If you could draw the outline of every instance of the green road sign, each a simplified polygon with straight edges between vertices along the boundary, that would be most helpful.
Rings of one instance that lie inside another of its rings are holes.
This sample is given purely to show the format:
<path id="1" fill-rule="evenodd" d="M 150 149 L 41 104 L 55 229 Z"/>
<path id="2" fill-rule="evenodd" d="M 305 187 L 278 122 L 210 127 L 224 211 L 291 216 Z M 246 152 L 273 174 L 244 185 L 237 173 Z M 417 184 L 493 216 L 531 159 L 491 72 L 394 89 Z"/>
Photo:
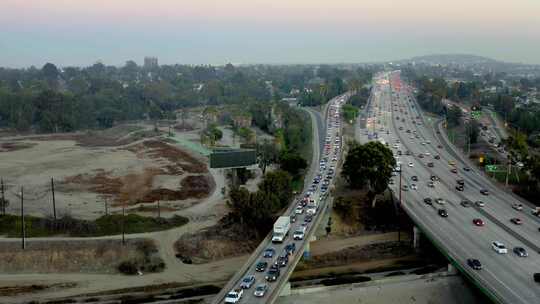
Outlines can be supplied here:
<path id="1" fill-rule="evenodd" d="M 498 168 L 497 169 L 497 165 L 486 165 L 485 168 L 486 172 L 496 172 Z"/>
<path id="2" fill-rule="evenodd" d="M 475 118 L 479 118 L 482 114 L 482 112 L 480 111 L 472 111 L 471 113 L 471 117 L 477 119 Z"/>

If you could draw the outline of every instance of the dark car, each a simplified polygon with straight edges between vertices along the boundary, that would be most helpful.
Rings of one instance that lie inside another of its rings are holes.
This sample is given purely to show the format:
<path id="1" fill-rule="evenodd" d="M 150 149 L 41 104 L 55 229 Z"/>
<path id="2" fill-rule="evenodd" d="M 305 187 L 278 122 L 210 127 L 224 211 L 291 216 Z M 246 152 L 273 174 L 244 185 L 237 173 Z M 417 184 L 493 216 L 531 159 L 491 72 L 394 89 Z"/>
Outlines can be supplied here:
<path id="1" fill-rule="evenodd" d="M 434 166 L 433 162 L 430 162 L 426 164 L 428 165 L 426 166 L 430 167 L 434 167 Z"/>
<path id="2" fill-rule="evenodd" d="M 462 185 L 456 185 L 456 190 L 460 191 L 464 191 L 464 186 Z"/>
<path id="3" fill-rule="evenodd" d="M 275 263 L 280 267 L 285 267 L 287 264 L 289 260 L 288 258 L 288 254 L 284 254 L 284 255 L 279 256 Z"/>
<path id="4" fill-rule="evenodd" d="M 430 198 L 424 198 L 424 203 L 429 204 L 427 205 L 432 205 L 432 199 Z"/>
<path id="5" fill-rule="evenodd" d="M 267 273 L 266 277 L 265 277 L 267 281 L 276 281 L 280 274 L 280 270 L 278 269 L 270 269 Z"/>
<path id="6" fill-rule="evenodd" d="M 535 282 L 540 282 L 540 273 L 534 273 L 533 278 Z"/>
<path id="7" fill-rule="evenodd" d="M 457 172 L 458 172 L 456 168 L 452 168 L 450 171 L 453 173 L 457 174 Z"/>
<path id="8" fill-rule="evenodd" d="M 527 257 L 528 255 L 527 251 L 522 247 L 514 247 L 513 250 L 514 253 L 520 257 Z"/>
<path id="9" fill-rule="evenodd" d="M 469 167 L 464 167 L 463 170 L 467 172 L 471 171 L 471 168 Z"/>
<path id="10" fill-rule="evenodd" d="M 518 225 L 520 225 L 524 222 L 519 218 L 512 218 L 510 221 L 515 224 Z"/>
<path id="11" fill-rule="evenodd" d="M 468 208 L 466 207 L 471 207 L 472 203 L 471 202 L 467 200 L 463 200 L 463 202 L 462 200 L 460 204 L 463 205 L 461 206 Z"/>
<path id="12" fill-rule="evenodd" d="M 412 176 L 411 179 L 413 181 L 418 181 L 418 177 L 416 176 Z"/>
<path id="13" fill-rule="evenodd" d="M 444 209 L 440 209 L 439 208 L 438 213 L 441 217 L 448 217 L 448 214 L 446 210 Z"/>
<path id="14" fill-rule="evenodd" d="M 255 270 L 259 272 L 264 272 L 266 269 L 268 265 L 268 263 L 263 261 L 256 263 L 256 267 Z"/>
<path id="15" fill-rule="evenodd" d="M 484 195 L 489 195 L 489 191 L 486 189 L 482 189 L 481 188 L 480 193 Z"/>
<path id="16" fill-rule="evenodd" d="M 466 182 L 462 179 L 460 179 L 456 180 L 457 184 L 460 185 L 464 185 L 465 183 Z"/>
<path id="17" fill-rule="evenodd" d="M 433 181 L 437 181 L 440 179 L 435 175 L 431 175 L 430 179 Z"/>
<path id="18" fill-rule="evenodd" d="M 312 215 L 306 215 L 304 219 L 305 222 L 311 222 L 313 218 Z"/>
<path id="19" fill-rule="evenodd" d="M 271 258 L 273 257 L 275 253 L 275 249 L 273 248 L 268 248 L 264 250 L 263 257 L 267 258 Z"/>
<path id="20" fill-rule="evenodd" d="M 440 157 L 439 155 L 435 155 L 434 157 L 437 161 L 438 159 L 439 161 Z"/>
<path id="21" fill-rule="evenodd" d="M 295 243 L 291 243 L 287 245 L 286 244 L 285 250 L 288 255 L 292 255 L 295 251 L 296 250 L 296 246 Z"/>
<path id="22" fill-rule="evenodd" d="M 467 262 L 468 265 L 472 268 L 476 270 L 480 270 L 482 269 L 482 265 L 478 259 L 468 259 Z"/>

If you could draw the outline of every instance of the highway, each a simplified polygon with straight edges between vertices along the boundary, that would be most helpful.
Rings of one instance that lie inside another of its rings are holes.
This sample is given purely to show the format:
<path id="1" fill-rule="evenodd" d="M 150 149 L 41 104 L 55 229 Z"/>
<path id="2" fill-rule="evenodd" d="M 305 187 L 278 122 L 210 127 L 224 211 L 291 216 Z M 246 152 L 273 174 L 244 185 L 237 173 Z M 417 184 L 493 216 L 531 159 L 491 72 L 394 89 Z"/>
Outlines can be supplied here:
<path id="1" fill-rule="evenodd" d="M 540 284 L 533 281 L 533 273 L 540 272 L 540 219 L 531 215 L 529 205 L 525 202 L 519 201 L 524 207 L 522 212 L 511 207 L 518 202 L 516 197 L 506 192 L 480 173 L 449 144 L 439 122 L 424 118 L 408 87 L 399 80 L 399 72 L 381 73 L 375 78 L 369 107 L 366 128 L 357 132 L 359 141 L 363 142 L 383 139 L 392 149 L 402 168 L 401 176 L 403 185 L 407 185 L 407 191 L 402 191 L 402 207 L 427 237 L 465 274 L 480 288 L 497 303 L 540 303 Z M 508 249 L 508 254 L 498 254 L 491 247 L 492 241 L 499 241 L 505 244 Z M 476 271 L 466 264 L 469 258 L 479 259 L 484 268 Z M 390 188 L 399 197 L 399 175 L 395 175 Z M 484 201 L 485 207 L 479 207 L 474 204 L 467 208 L 460 204 L 464 199 L 471 202 Z M 424 204 L 424 198 L 443 198 L 444 204 Z M 525 248 L 529 257 L 520 257 L 512 251 L 517 246 Z M 431 175 L 435 175 L 441 180 L 434 183 L 434 187 L 428 187 Z M 463 179 L 465 183 L 463 191 L 458 191 L 456 187 L 458 179 Z M 476 217 L 484 220 L 485 226 L 474 226 L 473 221 Z M 517 217 L 524 222 L 520 225 L 514 224 L 509 219 Z M 438 214 L 438 209 L 445 209 L 449 217 L 443 217 Z M 486 188 L 490 194 L 484 195 L 479 192 Z M 378 132 L 378 139 L 371 137 L 374 132 Z M 417 190 L 410 189 L 412 184 L 417 185 Z M 417 177 L 419 181 L 412 181 L 413 176 Z M 469 167 L 472 171 L 465 171 L 464 167 Z M 427 163 L 433 163 L 433 167 L 429 167 Z M 398 156 L 398 149 L 403 154 Z M 434 159 L 437 154 L 441 159 Z M 408 150 L 411 155 L 405 155 Z M 452 172 L 455 167 L 456 173 Z"/>
<path id="2" fill-rule="evenodd" d="M 255 276 L 255 281 L 250 288 L 244 289 L 243 296 L 235 303 L 273 303 L 279 296 L 282 289 L 286 284 L 290 275 L 303 254 L 306 245 L 313 235 L 326 207 L 326 194 L 322 193 L 321 186 L 324 179 L 328 175 L 329 183 L 328 189 L 332 185 L 335 173 L 329 172 L 330 168 L 337 164 L 341 155 L 341 115 L 340 110 L 341 106 L 350 95 L 344 94 L 329 101 L 326 111 L 325 124 L 322 124 L 323 120 L 318 112 L 308 109 L 307 110 L 315 124 L 313 130 L 313 156 L 311 166 L 306 178 L 305 189 L 298 198 L 294 200 L 283 214 L 288 216 L 294 214 L 301 198 L 313 199 L 319 203 L 318 209 L 311 221 L 306 221 L 306 212 L 296 215 L 296 221 L 291 224 L 290 232 L 284 242 L 275 244 L 271 242 L 271 233 L 264 239 L 245 264 L 214 299 L 213 303 L 224 303 L 226 296 L 230 291 L 239 289 L 243 278 L 250 275 Z M 280 274 L 277 280 L 269 283 L 265 278 L 271 264 L 277 261 L 277 257 L 285 251 L 285 246 L 294 243 L 297 249 L 289 256 L 289 260 L 286 266 L 280 268 Z M 306 227 L 305 237 L 301 240 L 293 240 L 293 231 L 302 226 Z M 255 287 L 263 283 L 268 288 L 263 296 L 257 298 L 254 294 Z M 314 178 L 319 174 L 323 176 L 315 191 L 308 192 L 313 183 Z M 275 252 L 274 256 L 270 258 L 263 257 L 263 251 L 268 248 L 273 248 Z M 268 266 L 263 272 L 256 271 L 256 265 L 260 262 L 267 262 Z M 320 166 L 326 157 L 327 161 L 324 168 Z"/>

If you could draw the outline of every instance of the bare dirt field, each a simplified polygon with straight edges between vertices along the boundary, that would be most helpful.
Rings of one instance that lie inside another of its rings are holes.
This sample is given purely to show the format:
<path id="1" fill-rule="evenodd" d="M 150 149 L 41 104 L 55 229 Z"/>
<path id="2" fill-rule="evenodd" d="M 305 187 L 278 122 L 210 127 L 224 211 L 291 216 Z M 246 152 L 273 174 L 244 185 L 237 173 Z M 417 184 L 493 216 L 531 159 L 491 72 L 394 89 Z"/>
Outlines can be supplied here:
<path id="1" fill-rule="evenodd" d="M 29 214 L 40 216 L 52 215 L 52 202 L 51 177 L 55 182 L 55 194 L 57 214 L 65 214 L 84 219 L 93 219 L 105 214 L 105 202 L 108 202 L 109 211 L 117 211 L 122 204 L 133 207 L 133 212 L 144 203 L 154 205 L 159 199 L 164 206 L 163 212 L 180 210 L 194 205 L 211 194 L 215 188 L 215 183 L 207 168 L 205 159 L 192 154 L 176 145 L 166 143 L 148 124 L 119 126 L 108 130 L 83 133 L 21 136 L 0 138 L 0 176 L 4 181 L 6 189 L 6 197 L 10 202 L 8 213 L 20 213 L 20 188 L 24 186 L 25 211 Z"/>

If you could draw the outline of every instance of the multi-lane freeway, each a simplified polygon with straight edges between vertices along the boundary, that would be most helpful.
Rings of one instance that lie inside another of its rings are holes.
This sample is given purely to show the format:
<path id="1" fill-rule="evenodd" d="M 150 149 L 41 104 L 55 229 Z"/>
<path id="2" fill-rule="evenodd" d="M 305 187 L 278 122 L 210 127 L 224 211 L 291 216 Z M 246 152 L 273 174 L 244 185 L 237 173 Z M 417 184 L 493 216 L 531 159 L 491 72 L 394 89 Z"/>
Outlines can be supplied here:
<path id="1" fill-rule="evenodd" d="M 402 207 L 420 229 L 459 269 L 496 302 L 505 303 L 540 303 L 540 284 L 533 281 L 533 273 L 540 272 L 540 219 L 531 214 L 529 205 L 494 184 L 478 171 L 449 144 L 439 123 L 432 119 L 425 119 L 406 85 L 401 82 L 398 72 L 378 74 L 374 82 L 365 128 L 357 133 L 360 141 L 378 140 L 386 144 L 393 150 L 395 157 L 401 168 L 401 177 L 397 171 L 389 186 L 399 198 L 401 178 Z M 507 249 L 507 253 L 497 253 L 491 245 L 496 241 L 502 243 Z M 476 259 L 481 263 L 481 269 L 473 269 L 467 259 Z M 513 250 L 521 246 L 527 253 L 528 257 L 521 257 Z M 463 182 L 463 188 L 458 187 Z"/>
<path id="2" fill-rule="evenodd" d="M 312 110 L 308 110 L 315 124 L 314 129 L 314 155 L 310 171 L 307 175 L 307 180 L 305 189 L 289 206 L 283 215 L 291 217 L 291 227 L 287 237 L 280 243 L 272 243 L 271 233 L 264 239 L 245 264 L 215 298 L 213 303 L 273 303 L 280 294 L 294 268 L 304 253 L 304 249 L 312 237 L 326 207 L 326 200 L 330 186 L 333 182 L 337 165 L 341 155 L 341 106 L 350 95 L 346 94 L 332 99 L 326 107 L 325 124 L 321 125 L 321 117 Z M 308 215 L 307 209 L 314 204 L 318 206 L 315 213 Z M 274 280 L 275 271 L 271 272 L 272 265 L 280 271 Z M 300 237 L 299 231 L 303 231 L 302 237 Z M 294 238 L 294 234 L 299 236 Z M 292 245 L 295 249 L 291 250 Z"/>

